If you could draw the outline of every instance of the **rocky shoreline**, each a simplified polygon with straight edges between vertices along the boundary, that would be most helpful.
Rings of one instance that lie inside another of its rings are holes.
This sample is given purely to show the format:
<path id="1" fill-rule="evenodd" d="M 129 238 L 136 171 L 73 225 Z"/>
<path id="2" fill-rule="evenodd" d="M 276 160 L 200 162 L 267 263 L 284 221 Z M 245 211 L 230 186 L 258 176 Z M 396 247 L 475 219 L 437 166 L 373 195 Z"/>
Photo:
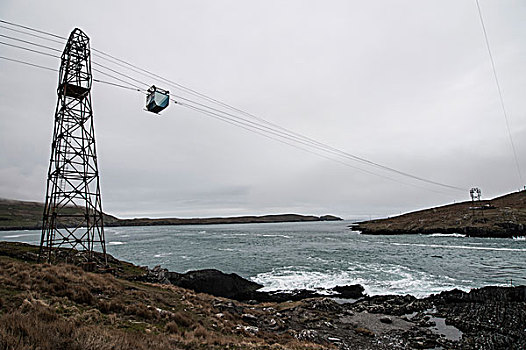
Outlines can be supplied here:
<path id="1" fill-rule="evenodd" d="M 226 349 L 511 349 L 526 349 L 526 286 L 495 287 L 490 286 L 469 291 L 452 290 L 423 298 L 398 295 L 366 296 L 361 285 L 334 287 L 329 296 L 310 291 L 260 292 L 260 285 L 233 274 L 226 274 L 216 270 L 203 270 L 184 273 L 171 272 L 159 266 L 153 268 L 141 267 L 108 256 L 108 267 L 99 253 L 95 255 L 95 264 L 85 264 L 82 253 L 67 256 L 69 264 L 48 265 L 36 263 L 38 247 L 20 243 L 0 242 L 0 325 L 0 348 L 21 349 L 33 348 L 50 349 L 60 348 L 61 344 L 77 344 L 75 349 Z M 57 251 L 56 258 L 67 252 Z M 78 343 L 78 338 L 88 341 Z"/>
<path id="2" fill-rule="evenodd" d="M 453 290 L 423 298 L 395 295 L 367 296 L 362 285 L 337 286 L 329 290 L 330 296 L 314 291 L 302 290 L 271 292 L 258 292 L 262 286 L 234 274 L 225 274 L 217 270 L 192 271 L 182 274 L 172 272 L 157 266 L 138 278 L 143 281 L 171 284 L 198 292 L 223 297 L 250 305 L 273 302 L 291 304 L 296 301 L 303 301 L 297 306 L 278 311 L 270 307 L 264 316 L 248 313 L 245 308 L 233 301 L 221 305 L 221 309 L 236 313 L 248 322 L 251 331 L 273 331 L 286 330 L 299 339 L 321 343 L 330 343 L 340 349 L 355 349 L 357 344 L 364 349 L 523 349 L 526 345 L 526 286 L 504 287 L 489 286 L 469 291 Z M 372 343 L 362 341 L 369 336 Z"/>
<path id="3" fill-rule="evenodd" d="M 144 267 L 146 273 L 133 279 L 144 282 L 154 283 L 169 284 L 192 290 L 198 293 L 206 293 L 214 296 L 221 297 L 253 304 L 267 302 L 274 302 L 278 303 L 283 302 L 297 301 L 312 298 L 318 298 L 327 297 L 328 293 L 332 298 L 357 299 L 365 297 L 364 288 L 360 285 L 355 285 L 337 286 L 322 293 L 317 291 L 303 289 L 286 291 L 265 292 L 259 290 L 264 286 L 243 278 L 235 273 L 227 274 L 215 269 L 209 269 L 193 271 L 189 271 L 185 273 L 172 272 L 159 266 L 152 268 Z"/>

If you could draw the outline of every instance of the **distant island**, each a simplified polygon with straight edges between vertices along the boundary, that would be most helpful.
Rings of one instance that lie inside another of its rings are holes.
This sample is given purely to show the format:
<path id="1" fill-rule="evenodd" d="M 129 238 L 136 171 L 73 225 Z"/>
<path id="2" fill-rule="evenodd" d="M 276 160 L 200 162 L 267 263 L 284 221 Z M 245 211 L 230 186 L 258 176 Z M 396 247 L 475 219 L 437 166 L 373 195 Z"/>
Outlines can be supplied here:
<path id="1" fill-rule="evenodd" d="M 120 219 L 112 215 L 104 214 L 104 224 L 109 227 L 124 226 L 149 226 L 172 225 L 197 225 L 220 224 L 261 223 L 296 222 L 335 221 L 343 220 L 340 218 L 332 215 L 314 216 L 310 215 L 288 214 L 283 214 L 256 216 L 222 217 L 206 218 L 164 218 L 154 219 L 148 218 Z M 0 199 L 0 230 L 41 229 L 44 203 L 13 200 L 7 199 Z M 72 207 L 66 208 L 73 214 L 83 214 L 80 210 Z M 73 218 L 66 225 L 72 227 L 78 225 Z"/>
<path id="2" fill-rule="evenodd" d="M 473 237 L 505 237 L 526 236 L 526 191 L 512 193 L 489 200 L 469 201 L 432 208 L 413 212 L 390 218 L 373 220 L 356 223 L 350 227 L 354 230 L 361 231 L 362 234 L 385 235 L 408 234 L 432 234 L 437 233 L 450 234 L 457 233 Z"/>

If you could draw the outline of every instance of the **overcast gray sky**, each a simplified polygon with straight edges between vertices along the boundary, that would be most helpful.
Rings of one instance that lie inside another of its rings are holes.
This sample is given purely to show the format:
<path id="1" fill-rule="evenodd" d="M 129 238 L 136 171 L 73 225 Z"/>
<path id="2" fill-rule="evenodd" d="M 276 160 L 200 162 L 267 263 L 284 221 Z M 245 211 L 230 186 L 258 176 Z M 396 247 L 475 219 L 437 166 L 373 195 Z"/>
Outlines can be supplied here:
<path id="1" fill-rule="evenodd" d="M 43 1 L 5 0 L 0 3 L 0 18 L 67 37 L 78 26 L 90 36 L 92 46 L 270 121 L 350 153 L 425 178 L 463 188 L 481 187 L 484 199 L 524 187 L 519 180 L 478 15 L 475 0 L 251 1 Z M 469 192 L 449 190 L 355 164 L 349 163 L 408 184 L 387 180 L 269 139 L 173 104 L 159 117 L 144 111 L 143 94 L 96 83 L 92 92 L 104 211 L 122 217 L 145 216 L 199 217 L 292 212 L 317 215 L 332 213 L 346 218 L 390 215 L 434 205 L 469 199 Z M 58 74 L 0 60 L 0 197 L 44 201 Z M 526 0 L 480 0 L 521 170 L 526 174 Z M 0 55 L 58 68 L 59 60 L 0 45 Z M 0 28 L 0 34 L 29 38 Z M 140 76 L 147 83 L 159 83 Z"/>

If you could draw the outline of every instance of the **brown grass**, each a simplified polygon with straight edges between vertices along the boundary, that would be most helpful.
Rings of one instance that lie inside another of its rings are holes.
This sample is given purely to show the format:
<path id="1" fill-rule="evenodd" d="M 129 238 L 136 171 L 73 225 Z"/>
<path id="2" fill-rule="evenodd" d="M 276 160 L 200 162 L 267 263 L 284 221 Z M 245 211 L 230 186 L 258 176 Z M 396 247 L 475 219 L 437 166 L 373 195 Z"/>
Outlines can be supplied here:
<path id="1" fill-rule="evenodd" d="M 212 305 L 225 300 L 202 294 L 198 294 L 173 286 L 163 286 L 127 281 L 105 274 L 88 273 L 77 267 L 69 265 L 30 264 L 0 255 L 0 349 L 21 350 L 53 350 L 70 349 L 74 350 L 175 349 L 282 349 L 322 349 L 322 346 L 299 342 L 287 334 L 242 334 L 235 329 L 237 325 L 244 324 L 239 315 L 223 312 L 224 318 L 215 317 L 219 310 Z"/>

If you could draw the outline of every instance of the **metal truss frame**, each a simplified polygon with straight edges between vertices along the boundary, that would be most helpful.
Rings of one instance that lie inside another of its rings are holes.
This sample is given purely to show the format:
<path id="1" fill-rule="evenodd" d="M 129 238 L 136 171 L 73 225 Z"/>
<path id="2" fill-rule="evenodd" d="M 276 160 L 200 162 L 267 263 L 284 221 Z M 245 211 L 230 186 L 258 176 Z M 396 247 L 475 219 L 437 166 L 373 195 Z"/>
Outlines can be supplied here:
<path id="1" fill-rule="evenodd" d="M 87 252 L 84 256 L 88 261 L 92 261 L 95 244 L 99 245 L 106 261 L 106 250 L 99 176 L 96 151 L 91 94 L 92 77 L 89 38 L 77 27 L 71 33 L 61 57 L 61 63 L 57 93 L 58 96 L 54 121 L 54 129 L 47 183 L 39 257 L 51 262 L 54 258 L 55 248 L 70 248 L 68 252 L 83 251 Z"/>

